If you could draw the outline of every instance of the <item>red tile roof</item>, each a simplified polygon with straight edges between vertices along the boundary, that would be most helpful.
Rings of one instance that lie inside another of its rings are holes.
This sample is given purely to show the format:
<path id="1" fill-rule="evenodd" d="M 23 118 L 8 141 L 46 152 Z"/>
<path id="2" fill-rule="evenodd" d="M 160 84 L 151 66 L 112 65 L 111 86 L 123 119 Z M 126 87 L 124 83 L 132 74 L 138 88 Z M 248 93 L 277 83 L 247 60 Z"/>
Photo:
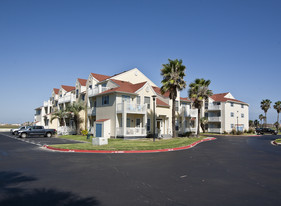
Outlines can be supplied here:
<path id="1" fill-rule="evenodd" d="M 98 119 L 100 120 L 96 120 L 96 122 L 104 122 L 110 119 Z"/>
<path id="2" fill-rule="evenodd" d="M 213 94 L 213 95 L 209 97 L 211 98 L 215 101 L 220 102 L 227 102 L 225 101 L 237 102 L 246 104 L 246 103 L 239 100 L 234 99 L 230 98 L 225 98 L 225 97 L 229 92 L 225 93 Z"/>
<path id="3" fill-rule="evenodd" d="M 61 86 L 64 90 L 68 92 L 76 89 L 74 88 L 76 87 L 71 86 L 61 85 Z"/>
<path id="4" fill-rule="evenodd" d="M 165 97 L 168 97 L 169 99 L 170 92 L 169 91 L 164 93 L 165 94 L 162 94 L 160 89 L 161 88 L 157 87 L 152 86 L 152 87 L 156 93 Z"/>
<path id="5" fill-rule="evenodd" d="M 86 86 L 87 79 L 82 79 L 78 78 L 79 83 L 83 86 Z"/>
<path id="6" fill-rule="evenodd" d="M 159 106 L 170 107 L 169 104 L 168 104 L 157 98 L 156 101 L 156 105 Z"/>
<path id="7" fill-rule="evenodd" d="M 102 81 L 107 79 L 111 77 L 110 76 L 104 75 L 93 73 L 91 73 L 92 76 L 99 81 Z"/>
<path id="8" fill-rule="evenodd" d="M 191 102 L 191 101 L 187 96 L 186 98 L 180 97 L 180 101 L 184 101 Z"/>
<path id="9" fill-rule="evenodd" d="M 54 90 L 55 94 L 58 94 L 59 93 L 59 89 L 55 88 L 53 88 L 53 92 Z"/>
<path id="10" fill-rule="evenodd" d="M 136 84 L 133 84 L 129 82 L 123 81 L 112 79 L 110 80 L 119 86 L 115 87 L 117 88 L 112 88 L 108 90 L 101 93 L 102 94 L 104 94 L 114 92 L 121 92 L 130 93 L 134 93 L 141 88 L 147 83 L 145 82 L 140 83 Z"/>

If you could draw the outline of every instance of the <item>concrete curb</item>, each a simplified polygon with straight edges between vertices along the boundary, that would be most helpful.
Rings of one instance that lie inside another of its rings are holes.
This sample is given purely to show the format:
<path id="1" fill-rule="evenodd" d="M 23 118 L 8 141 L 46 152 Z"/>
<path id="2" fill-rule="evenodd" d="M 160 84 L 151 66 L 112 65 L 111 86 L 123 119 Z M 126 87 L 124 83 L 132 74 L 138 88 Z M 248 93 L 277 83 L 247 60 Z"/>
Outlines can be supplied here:
<path id="1" fill-rule="evenodd" d="M 153 153 L 166 152 L 182 150 L 189 149 L 195 146 L 200 143 L 213 140 L 217 139 L 213 137 L 209 137 L 198 141 L 186 146 L 174 148 L 167 149 L 151 150 L 140 150 L 124 151 L 120 151 L 102 150 L 78 150 L 62 149 L 56 148 L 46 145 L 43 146 L 43 148 L 55 151 L 67 152 L 86 153 L 112 153 L 110 154 L 117 153 Z"/>

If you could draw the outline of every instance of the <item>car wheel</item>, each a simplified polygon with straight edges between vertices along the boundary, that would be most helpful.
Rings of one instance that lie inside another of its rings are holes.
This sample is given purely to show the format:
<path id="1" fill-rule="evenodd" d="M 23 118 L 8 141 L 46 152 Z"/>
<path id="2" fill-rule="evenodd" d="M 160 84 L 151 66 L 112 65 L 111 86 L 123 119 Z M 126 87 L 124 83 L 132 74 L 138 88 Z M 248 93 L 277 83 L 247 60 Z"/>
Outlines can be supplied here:
<path id="1" fill-rule="evenodd" d="M 49 139 L 52 135 L 52 134 L 48 132 L 46 135 Z"/>
<path id="2" fill-rule="evenodd" d="M 22 133 L 21 136 L 22 138 L 26 138 L 27 136 L 27 134 L 26 133 Z"/>

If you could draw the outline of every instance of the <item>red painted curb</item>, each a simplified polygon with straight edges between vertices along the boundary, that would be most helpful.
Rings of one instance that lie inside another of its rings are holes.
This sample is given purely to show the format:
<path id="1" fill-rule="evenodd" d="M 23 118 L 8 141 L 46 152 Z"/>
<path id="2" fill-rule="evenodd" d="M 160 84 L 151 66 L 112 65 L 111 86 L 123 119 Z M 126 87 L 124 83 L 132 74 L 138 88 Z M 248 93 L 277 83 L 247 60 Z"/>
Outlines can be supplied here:
<path id="1" fill-rule="evenodd" d="M 182 150 L 191 148 L 202 142 L 214 140 L 217 138 L 211 137 L 210 138 L 206 138 L 202 140 L 200 140 L 189 145 L 181 147 L 167 149 L 151 150 L 138 150 L 124 151 L 120 151 L 102 150 L 76 150 L 64 149 L 56 148 L 46 145 L 43 146 L 44 148 L 56 151 L 69 152 L 87 153 L 151 153 L 166 152 Z"/>

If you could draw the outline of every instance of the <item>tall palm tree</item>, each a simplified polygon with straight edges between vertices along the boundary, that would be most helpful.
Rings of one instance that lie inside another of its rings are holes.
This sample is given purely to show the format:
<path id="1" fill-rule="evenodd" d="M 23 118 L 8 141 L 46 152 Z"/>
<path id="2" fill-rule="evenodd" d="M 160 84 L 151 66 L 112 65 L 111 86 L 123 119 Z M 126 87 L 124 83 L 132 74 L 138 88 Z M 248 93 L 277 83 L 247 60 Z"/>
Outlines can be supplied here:
<path id="1" fill-rule="evenodd" d="M 199 136 L 200 130 L 200 126 L 199 128 L 200 122 L 201 110 L 203 103 L 204 100 L 208 100 L 208 97 L 212 95 L 213 94 L 211 90 L 209 90 L 209 86 L 211 82 L 210 80 L 206 80 L 202 78 L 201 79 L 197 79 L 189 85 L 189 89 L 188 94 L 189 94 L 189 98 L 193 100 L 193 103 L 194 107 L 198 109 L 198 118 L 197 136 Z"/>
<path id="2" fill-rule="evenodd" d="M 257 128 L 259 124 L 259 122 L 256 118 L 256 120 L 254 120 L 254 126 Z"/>
<path id="3" fill-rule="evenodd" d="M 268 109 L 269 109 L 272 102 L 268 99 L 264 99 L 266 100 L 262 100 L 261 103 L 261 109 L 264 111 L 265 115 L 265 128 L 267 125 L 267 116 L 266 116 Z"/>
<path id="4" fill-rule="evenodd" d="M 163 80 L 160 82 L 162 83 L 161 92 L 163 95 L 165 92 L 169 92 L 169 97 L 172 101 L 172 129 L 173 137 L 176 137 L 175 118 L 175 112 L 176 104 L 177 92 L 183 90 L 186 86 L 186 82 L 184 81 L 185 71 L 186 67 L 182 64 L 182 60 L 175 59 L 175 60 L 168 59 L 169 63 L 168 64 L 164 64 L 162 65 L 161 74 L 163 76 Z"/>
<path id="5" fill-rule="evenodd" d="M 273 106 L 276 111 L 277 111 L 277 125 L 276 123 L 277 126 L 276 127 L 278 132 L 279 126 L 279 114 L 281 111 L 281 101 L 279 101 L 275 102 L 275 105 Z"/>
<path id="6" fill-rule="evenodd" d="M 59 126 L 63 126 L 65 125 L 64 122 L 64 118 L 66 118 L 68 114 L 67 113 L 65 110 L 58 110 L 52 113 L 50 123 L 51 121 L 51 124 L 54 119 L 58 119 L 59 123 Z"/>
<path id="7" fill-rule="evenodd" d="M 84 102 L 74 102 L 74 103 L 67 106 L 66 111 L 70 113 L 72 118 L 73 118 L 74 123 L 76 128 L 76 133 L 79 134 L 79 126 L 82 121 L 82 120 L 79 113 L 84 110 L 85 110 L 85 106 Z"/>

